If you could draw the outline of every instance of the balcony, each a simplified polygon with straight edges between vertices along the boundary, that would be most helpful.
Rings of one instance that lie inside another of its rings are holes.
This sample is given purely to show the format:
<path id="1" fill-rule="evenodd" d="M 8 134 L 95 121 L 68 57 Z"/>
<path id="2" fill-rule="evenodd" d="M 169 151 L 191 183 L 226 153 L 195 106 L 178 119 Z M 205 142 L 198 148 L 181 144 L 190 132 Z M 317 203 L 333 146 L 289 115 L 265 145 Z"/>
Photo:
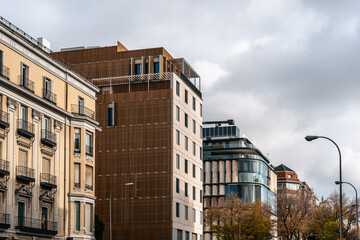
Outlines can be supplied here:
<path id="1" fill-rule="evenodd" d="M 94 120 L 95 120 L 95 112 L 90 109 L 85 107 L 86 106 L 76 105 L 72 104 L 71 106 L 71 110 L 73 114 L 80 116 L 85 116 L 90 118 Z"/>
<path id="2" fill-rule="evenodd" d="M 18 85 L 24 87 L 26 89 L 32 91 L 30 92 L 34 92 L 34 82 L 29 79 L 26 77 L 22 75 L 19 75 L 18 78 Z"/>
<path id="3" fill-rule="evenodd" d="M 0 128 L 1 128 L 5 129 L 9 127 L 9 114 L 5 112 L 0 110 Z"/>
<path id="4" fill-rule="evenodd" d="M 93 146 L 87 145 L 85 147 L 86 151 L 86 155 L 91 156 L 93 156 Z"/>
<path id="5" fill-rule="evenodd" d="M 0 213 L 0 229 L 8 229 L 10 226 L 10 214 L 6 214 Z"/>
<path id="6" fill-rule="evenodd" d="M 47 146 L 52 147 L 56 147 L 57 143 L 56 145 L 56 135 L 50 131 L 46 130 L 47 129 L 42 129 L 41 136 L 41 143 Z"/>
<path id="7" fill-rule="evenodd" d="M 19 119 L 17 121 L 17 133 L 22 136 L 30 139 L 34 137 L 34 124 L 31 123 L 25 120 Z"/>
<path id="8" fill-rule="evenodd" d="M 9 169 L 9 161 L 7 161 L 0 159 L 0 175 L 8 175 L 10 174 Z"/>
<path id="9" fill-rule="evenodd" d="M 50 189 L 57 188 L 56 180 L 56 176 L 51 175 L 46 173 L 41 173 L 40 176 L 40 182 L 41 186 L 47 189 Z"/>
<path id="10" fill-rule="evenodd" d="M 91 185 L 85 184 L 85 189 L 93 191 L 93 185 Z"/>
<path id="11" fill-rule="evenodd" d="M 35 182 L 34 173 L 34 169 L 29 168 L 24 166 L 17 166 L 16 169 L 16 179 L 20 181 L 27 182 Z"/>
<path id="12" fill-rule="evenodd" d="M 57 222 L 55 222 L 44 220 L 32 218 L 24 217 L 17 217 L 16 228 L 23 232 L 34 233 L 38 234 L 51 235 L 56 235 L 57 233 Z"/>
<path id="13" fill-rule="evenodd" d="M 0 65 L 0 76 L 2 76 L 8 79 L 9 79 L 10 75 L 10 69 L 7 67 L 3 65 Z"/>
<path id="14" fill-rule="evenodd" d="M 74 188 L 80 188 L 81 187 L 80 182 L 74 182 Z"/>
<path id="15" fill-rule="evenodd" d="M 57 95 L 50 91 L 44 88 L 43 91 L 43 98 L 55 104 L 56 106 L 57 99 Z"/>

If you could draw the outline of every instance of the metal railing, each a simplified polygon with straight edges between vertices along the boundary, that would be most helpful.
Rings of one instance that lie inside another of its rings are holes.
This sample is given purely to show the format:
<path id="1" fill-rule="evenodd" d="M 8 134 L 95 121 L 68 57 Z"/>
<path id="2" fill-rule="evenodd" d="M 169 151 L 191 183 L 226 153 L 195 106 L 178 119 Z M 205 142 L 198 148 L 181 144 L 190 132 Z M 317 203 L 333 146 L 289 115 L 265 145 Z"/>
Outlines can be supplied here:
<path id="1" fill-rule="evenodd" d="M 40 182 L 42 183 L 46 183 L 54 185 L 57 185 L 56 182 L 57 179 L 56 176 L 51 175 L 46 173 L 41 173 L 40 176 Z"/>
<path id="2" fill-rule="evenodd" d="M 19 217 L 18 215 L 16 226 L 19 227 L 24 227 L 38 229 L 53 231 L 57 231 L 57 224 L 59 223 L 52 221 L 48 221 L 43 219 L 39 219 L 24 217 Z"/>
<path id="3" fill-rule="evenodd" d="M 16 166 L 16 175 L 19 176 L 24 176 L 30 178 L 34 178 L 34 169 L 19 165 L 20 166 Z"/>
<path id="4" fill-rule="evenodd" d="M 0 224 L 10 224 L 10 214 L 8 214 L 0 213 Z"/>
<path id="5" fill-rule="evenodd" d="M 55 143 L 56 143 L 56 135 L 50 131 L 46 130 L 47 129 L 42 129 L 41 136 L 41 138 L 52 142 Z"/>
<path id="6" fill-rule="evenodd" d="M 26 77 L 22 75 L 19 75 L 18 78 L 18 85 L 23 87 L 33 92 L 34 92 L 34 82 L 32 81 Z"/>
<path id="7" fill-rule="evenodd" d="M 57 100 L 57 95 L 50 91 L 44 88 L 43 89 L 43 98 L 44 98 L 56 104 Z"/>
<path id="8" fill-rule="evenodd" d="M 71 104 L 73 105 L 71 105 L 71 110 L 73 114 L 79 115 L 82 116 L 86 116 L 90 118 L 95 120 L 95 112 L 90 109 L 84 106 Z"/>
<path id="9" fill-rule="evenodd" d="M 27 121 L 22 119 L 18 119 L 17 122 L 17 129 L 23 130 L 31 133 L 34 134 L 34 124 L 31 123 Z"/>
<path id="10" fill-rule="evenodd" d="M 0 75 L 5 77 L 9 79 L 10 75 L 10 69 L 7 67 L 3 65 L 0 65 Z"/>
<path id="11" fill-rule="evenodd" d="M 74 187 L 76 188 L 80 188 L 81 187 L 80 182 L 74 182 Z"/>
<path id="12" fill-rule="evenodd" d="M 1 159 L 0 160 L 0 170 L 7 171 L 9 171 L 9 161 L 8 161 Z"/>
<path id="13" fill-rule="evenodd" d="M 9 114 L 1 110 L 0 111 L 0 121 L 7 123 L 9 123 Z"/>
<path id="14" fill-rule="evenodd" d="M 93 185 L 91 185 L 85 184 L 85 188 L 89 190 L 93 191 Z"/>
<path id="15" fill-rule="evenodd" d="M 86 155 L 94 156 L 93 155 L 93 146 L 87 145 L 86 146 Z"/>

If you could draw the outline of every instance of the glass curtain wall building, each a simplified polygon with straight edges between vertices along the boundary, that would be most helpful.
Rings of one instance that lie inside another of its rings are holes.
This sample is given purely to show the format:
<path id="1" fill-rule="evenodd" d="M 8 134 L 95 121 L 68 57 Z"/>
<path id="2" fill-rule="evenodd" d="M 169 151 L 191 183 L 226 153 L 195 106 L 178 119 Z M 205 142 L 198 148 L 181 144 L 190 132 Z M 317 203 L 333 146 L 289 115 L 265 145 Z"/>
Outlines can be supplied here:
<path id="1" fill-rule="evenodd" d="M 254 202 L 258 199 L 271 206 L 274 211 L 276 210 L 276 183 L 277 179 L 275 171 L 270 165 L 270 161 L 245 137 L 240 134 L 239 128 L 234 125 L 234 121 L 229 120 L 227 121 L 204 122 L 203 135 L 204 186 L 204 212 L 212 206 L 221 206 L 229 195 L 231 193 L 235 193 L 244 201 L 248 203 Z M 215 239 L 205 226 L 204 233 L 205 239 Z"/>

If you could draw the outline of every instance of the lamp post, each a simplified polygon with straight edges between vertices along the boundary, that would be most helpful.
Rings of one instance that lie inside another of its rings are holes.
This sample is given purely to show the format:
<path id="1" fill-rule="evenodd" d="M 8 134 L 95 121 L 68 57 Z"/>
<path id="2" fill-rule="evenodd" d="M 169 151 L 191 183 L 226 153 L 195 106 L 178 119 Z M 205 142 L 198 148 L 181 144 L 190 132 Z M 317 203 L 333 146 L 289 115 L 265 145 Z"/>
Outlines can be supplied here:
<path id="1" fill-rule="evenodd" d="M 113 193 L 118 187 L 123 186 L 131 186 L 135 183 L 132 182 L 128 182 L 130 183 L 120 184 L 116 185 L 112 190 L 110 194 L 109 210 L 110 216 L 109 223 L 110 221 L 110 238 L 108 239 L 112 240 L 112 204 L 111 206 L 112 199 L 112 195 Z"/>
<path id="2" fill-rule="evenodd" d="M 319 138 L 323 138 L 328 140 L 332 142 L 336 147 L 338 151 L 339 155 L 339 179 L 340 199 L 339 201 L 340 203 L 340 238 L 342 238 L 342 216 L 343 218 L 342 213 L 342 184 L 341 185 L 340 183 L 342 183 L 342 172 L 341 156 L 341 152 L 337 144 L 331 139 L 327 137 L 323 136 L 313 136 L 309 135 L 311 136 L 307 136 L 304 138 L 308 141 L 312 141 L 315 140 Z"/>
<path id="3" fill-rule="evenodd" d="M 356 202 L 355 207 L 356 205 L 356 218 L 357 234 L 357 239 L 359 240 L 359 232 L 358 217 L 358 197 L 356 188 L 351 183 L 343 181 L 342 183 L 348 184 L 349 185 L 353 187 L 355 191 Z M 339 185 L 340 183 L 340 181 L 335 181 L 335 184 Z"/>

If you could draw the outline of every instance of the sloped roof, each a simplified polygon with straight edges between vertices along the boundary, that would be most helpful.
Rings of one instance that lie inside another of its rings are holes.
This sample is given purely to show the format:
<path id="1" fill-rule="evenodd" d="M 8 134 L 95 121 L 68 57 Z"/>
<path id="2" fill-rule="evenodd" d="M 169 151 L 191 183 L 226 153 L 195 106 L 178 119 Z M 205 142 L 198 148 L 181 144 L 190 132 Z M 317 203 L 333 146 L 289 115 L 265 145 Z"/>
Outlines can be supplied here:
<path id="1" fill-rule="evenodd" d="M 294 172 L 293 170 L 286 166 L 282 164 L 274 168 L 275 172 L 286 172 L 284 171 L 289 172 Z"/>

